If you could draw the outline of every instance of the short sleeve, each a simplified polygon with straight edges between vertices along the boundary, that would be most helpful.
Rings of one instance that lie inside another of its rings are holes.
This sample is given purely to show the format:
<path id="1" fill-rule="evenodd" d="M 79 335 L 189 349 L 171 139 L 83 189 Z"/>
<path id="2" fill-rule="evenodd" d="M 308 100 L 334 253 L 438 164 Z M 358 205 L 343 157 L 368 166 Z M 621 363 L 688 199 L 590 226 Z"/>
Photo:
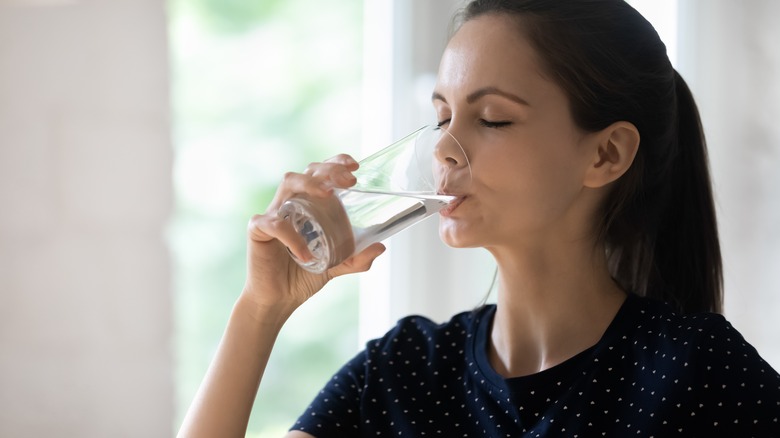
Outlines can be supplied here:
<path id="1" fill-rule="evenodd" d="M 699 362 L 696 367 L 698 374 L 698 403 L 700 408 L 709 413 L 703 417 L 712 424 L 702 425 L 709 429 L 737 434 L 731 436 L 780 437 L 780 376 L 758 353 L 729 322 L 719 315 L 713 315 L 701 329 L 700 341 L 697 345 Z"/>
<path id="2" fill-rule="evenodd" d="M 402 319 L 382 337 L 368 342 L 365 349 L 346 364 L 331 378 L 291 429 L 303 431 L 320 438 L 371 436 L 386 434 L 409 436 L 425 435 L 424 428 L 440 430 L 449 425 L 448 417 L 451 409 L 465 409 L 466 399 L 474 396 L 458 390 L 460 385 L 452 384 L 463 378 L 467 362 L 464 358 L 472 312 L 465 312 L 455 316 L 448 323 L 438 324 L 425 317 L 411 316 Z M 432 397 L 443 397 L 447 394 L 447 403 Z"/>
<path id="3" fill-rule="evenodd" d="M 366 356 L 365 352 L 361 352 L 341 368 L 326 384 L 303 414 L 299 418 L 291 429 L 306 432 L 319 438 L 336 437 L 359 437 L 359 429 L 361 395 L 364 385 Z"/>

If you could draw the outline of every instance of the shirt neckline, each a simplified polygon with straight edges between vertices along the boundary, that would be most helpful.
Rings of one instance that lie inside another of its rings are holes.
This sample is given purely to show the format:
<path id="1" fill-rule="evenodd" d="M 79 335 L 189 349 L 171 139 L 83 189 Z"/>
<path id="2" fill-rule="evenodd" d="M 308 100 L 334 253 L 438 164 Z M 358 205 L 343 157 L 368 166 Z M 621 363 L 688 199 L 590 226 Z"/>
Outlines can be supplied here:
<path id="1" fill-rule="evenodd" d="M 623 332 L 624 327 L 636 304 L 637 297 L 633 294 L 629 293 L 602 336 L 597 343 L 555 366 L 539 372 L 527 375 L 507 378 L 497 373 L 489 361 L 487 351 L 490 329 L 496 310 L 496 304 L 485 307 L 476 322 L 475 332 L 468 350 L 471 359 L 476 365 L 480 374 L 495 387 L 504 388 L 509 384 L 526 386 L 531 385 L 536 386 L 559 382 L 562 376 L 576 376 L 575 372 L 580 369 L 594 357 L 603 346 L 611 344 L 613 340 Z"/>

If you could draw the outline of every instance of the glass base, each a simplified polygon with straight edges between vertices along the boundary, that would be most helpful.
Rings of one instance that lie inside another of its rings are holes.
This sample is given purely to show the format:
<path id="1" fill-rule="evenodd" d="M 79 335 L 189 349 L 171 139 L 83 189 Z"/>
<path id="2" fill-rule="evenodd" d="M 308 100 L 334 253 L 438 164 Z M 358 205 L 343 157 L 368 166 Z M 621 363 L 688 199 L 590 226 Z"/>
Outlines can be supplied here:
<path id="1" fill-rule="evenodd" d="M 308 271 L 313 273 L 320 274 L 324 272 L 328 269 L 331 258 L 331 246 L 321 225 L 313 216 L 309 211 L 310 203 L 302 199 L 294 198 L 283 204 L 278 213 L 280 217 L 291 222 L 296 231 L 305 239 L 309 250 L 314 258 L 308 262 L 304 262 L 296 257 L 291 251 L 290 256 L 303 268 Z"/>

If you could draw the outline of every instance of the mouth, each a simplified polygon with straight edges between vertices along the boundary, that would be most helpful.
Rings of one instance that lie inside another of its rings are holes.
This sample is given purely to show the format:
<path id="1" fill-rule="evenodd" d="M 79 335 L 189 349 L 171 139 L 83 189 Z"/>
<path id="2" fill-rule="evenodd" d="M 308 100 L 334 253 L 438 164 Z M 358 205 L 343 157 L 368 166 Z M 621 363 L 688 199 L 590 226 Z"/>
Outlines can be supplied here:
<path id="1" fill-rule="evenodd" d="M 461 205 L 466 198 L 466 195 L 456 195 L 441 193 L 442 194 L 450 196 L 455 196 L 455 199 L 449 202 L 448 205 L 439 211 L 439 215 L 443 217 L 450 217 L 455 210 Z"/>

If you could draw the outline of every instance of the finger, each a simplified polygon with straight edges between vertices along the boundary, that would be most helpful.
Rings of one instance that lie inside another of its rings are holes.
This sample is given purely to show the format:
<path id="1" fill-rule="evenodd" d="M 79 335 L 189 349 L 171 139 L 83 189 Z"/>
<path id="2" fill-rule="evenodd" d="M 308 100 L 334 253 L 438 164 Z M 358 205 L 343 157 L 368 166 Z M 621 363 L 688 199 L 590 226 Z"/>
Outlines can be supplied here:
<path id="1" fill-rule="evenodd" d="M 333 163 L 340 164 L 344 166 L 349 170 L 354 171 L 359 168 L 359 164 L 354 158 L 347 154 L 339 154 L 324 161 L 328 163 Z"/>
<path id="2" fill-rule="evenodd" d="M 284 173 L 283 179 L 265 213 L 273 213 L 288 199 L 298 194 L 307 194 L 317 197 L 326 197 L 332 195 L 333 184 L 327 180 L 327 177 L 323 175 L 315 176 L 291 172 Z"/>
<path id="3" fill-rule="evenodd" d="M 339 265 L 334 267 L 329 270 L 329 275 L 334 278 L 342 275 L 366 271 L 369 270 L 376 258 L 386 251 L 386 246 L 380 243 L 374 243 L 359 253 L 343 262 Z"/>
<path id="4" fill-rule="evenodd" d="M 267 211 L 272 212 L 278 209 L 288 199 L 298 194 L 306 194 L 316 197 L 326 197 L 331 195 L 334 188 L 344 188 L 353 186 L 357 181 L 350 169 L 354 168 L 359 165 L 346 155 L 339 159 L 347 164 L 335 163 L 311 163 L 303 173 L 287 172 L 284 177 Z"/>
<path id="5" fill-rule="evenodd" d="M 305 238 L 298 233 L 290 222 L 282 218 L 275 215 L 254 215 L 250 221 L 248 227 L 248 236 L 251 241 L 262 243 L 266 243 L 277 240 L 287 247 L 297 258 L 303 261 L 307 261 L 311 259 L 312 255 L 308 248 Z"/>
<path id="6" fill-rule="evenodd" d="M 339 162 L 333 162 L 328 161 L 320 163 L 312 163 L 305 169 L 304 174 L 315 178 L 319 178 L 330 183 L 335 187 L 348 187 L 354 184 L 356 180 L 352 172 L 357 169 L 358 163 L 352 163 L 346 164 Z"/>

